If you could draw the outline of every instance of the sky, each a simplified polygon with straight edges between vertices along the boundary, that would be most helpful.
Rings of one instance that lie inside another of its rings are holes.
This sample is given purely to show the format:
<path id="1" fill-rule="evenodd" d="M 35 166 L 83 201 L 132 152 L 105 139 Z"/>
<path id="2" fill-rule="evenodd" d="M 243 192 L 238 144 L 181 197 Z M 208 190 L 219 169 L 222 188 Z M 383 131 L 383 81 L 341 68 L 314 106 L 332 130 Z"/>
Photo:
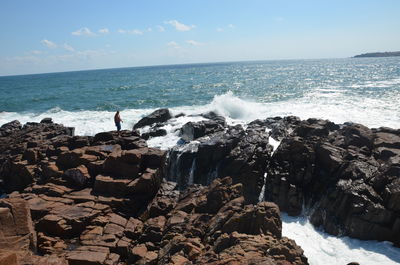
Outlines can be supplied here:
<path id="1" fill-rule="evenodd" d="M 148 0 L 144 1 L 76 0 L 0 0 L 0 75 L 12 75 L 108 68 L 174 64 L 258 60 L 337 58 L 350 57 L 359 53 L 382 51 L 400 51 L 400 0 L 337 0 L 333 1 L 267 0 Z"/>

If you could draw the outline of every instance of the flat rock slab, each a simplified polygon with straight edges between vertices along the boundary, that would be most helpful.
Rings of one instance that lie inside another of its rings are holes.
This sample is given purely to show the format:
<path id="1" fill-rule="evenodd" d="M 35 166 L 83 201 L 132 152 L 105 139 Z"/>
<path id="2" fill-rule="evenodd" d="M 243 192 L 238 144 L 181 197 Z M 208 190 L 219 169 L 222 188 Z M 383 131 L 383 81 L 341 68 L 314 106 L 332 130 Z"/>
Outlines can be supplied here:
<path id="1" fill-rule="evenodd" d="M 81 251 L 77 250 L 79 251 L 72 251 L 66 255 L 66 259 L 68 260 L 69 264 L 70 265 L 103 265 L 106 260 L 108 256 L 108 252 L 101 252 L 85 251 Z"/>

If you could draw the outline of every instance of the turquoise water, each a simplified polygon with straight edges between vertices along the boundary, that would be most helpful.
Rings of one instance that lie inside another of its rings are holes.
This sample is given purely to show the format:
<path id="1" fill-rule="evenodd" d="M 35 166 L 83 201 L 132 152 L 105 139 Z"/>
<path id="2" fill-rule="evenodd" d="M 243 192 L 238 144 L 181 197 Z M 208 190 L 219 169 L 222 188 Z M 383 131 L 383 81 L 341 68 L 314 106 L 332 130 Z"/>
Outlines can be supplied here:
<path id="1" fill-rule="evenodd" d="M 310 60 L 292 60 L 201 64 L 143 67 L 114 69 L 0 77 L 0 124 L 17 118 L 22 122 L 37 121 L 44 117 L 51 116 L 57 122 L 76 127 L 78 134 L 91 135 L 99 131 L 114 129 L 113 124 L 109 120 L 113 112 L 119 109 L 123 118 L 127 118 L 123 126 L 128 129 L 142 116 L 157 108 L 168 107 L 174 111 L 195 115 L 199 112 L 212 110 L 236 121 L 244 121 L 271 116 L 296 115 L 302 118 L 314 117 L 328 119 L 336 122 L 355 121 L 374 127 L 381 126 L 400 127 L 400 112 L 399 108 L 400 90 L 400 56 L 391 58 L 361 58 Z"/>
<path id="2" fill-rule="evenodd" d="M 339 90 L 349 97 L 364 97 L 377 98 L 398 95 L 400 90 L 400 58 L 392 58 L 351 59 L 274 61 L 183 65 L 116 69 L 72 72 L 20 76 L 0 77 L 0 110 L 10 112 L 20 112 L 24 111 L 43 112 L 56 107 L 69 111 L 90 110 L 108 110 L 136 108 L 149 108 L 200 105 L 209 103 L 215 95 L 221 95 L 231 90 L 235 96 L 260 102 L 273 102 L 305 97 L 306 93 L 318 89 L 331 93 L 333 88 Z"/>

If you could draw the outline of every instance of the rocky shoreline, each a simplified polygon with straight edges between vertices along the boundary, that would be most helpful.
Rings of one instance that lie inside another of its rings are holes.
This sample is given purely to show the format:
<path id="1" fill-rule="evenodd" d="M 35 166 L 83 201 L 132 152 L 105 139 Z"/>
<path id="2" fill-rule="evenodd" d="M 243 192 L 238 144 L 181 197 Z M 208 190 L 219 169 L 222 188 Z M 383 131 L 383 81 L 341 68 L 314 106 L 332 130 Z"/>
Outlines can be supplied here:
<path id="1" fill-rule="evenodd" d="M 244 126 L 228 126 L 224 118 L 213 113 L 204 114 L 205 121 L 185 124 L 180 130 L 181 142 L 168 151 L 148 147 L 145 139 L 166 135 L 162 127 L 174 118 L 167 109 L 160 109 L 139 121 L 132 131 L 123 131 L 119 136 L 114 132 L 103 132 L 93 136 L 74 136 L 74 129 L 53 123 L 50 118 L 37 123 L 28 123 L 22 126 L 17 120 L 4 125 L 0 129 L 0 188 L 6 192 L 8 198 L 0 199 L 0 261 L 7 260 L 12 264 L 309 264 L 301 249 L 294 241 L 281 236 L 280 210 L 295 216 L 308 209 L 312 223 L 335 235 L 347 235 L 362 239 L 386 240 L 400 246 L 400 130 L 385 128 L 371 129 L 359 124 L 335 124 L 329 121 L 313 119 L 301 120 L 296 117 L 278 117 L 254 121 Z M 271 144 L 271 138 L 282 141 L 276 151 Z M 145 134 L 140 135 L 138 128 L 149 126 Z"/>

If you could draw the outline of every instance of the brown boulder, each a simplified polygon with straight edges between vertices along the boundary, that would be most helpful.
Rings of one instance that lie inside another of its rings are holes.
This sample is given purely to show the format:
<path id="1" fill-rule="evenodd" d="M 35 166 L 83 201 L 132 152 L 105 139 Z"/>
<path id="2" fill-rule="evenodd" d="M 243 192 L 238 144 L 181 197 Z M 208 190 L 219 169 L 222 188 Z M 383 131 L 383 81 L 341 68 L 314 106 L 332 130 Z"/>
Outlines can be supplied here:
<path id="1" fill-rule="evenodd" d="M 93 189 L 93 192 L 100 194 L 104 194 L 113 196 L 118 197 L 122 197 L 126 196 L 129 192 L 128 185 L 132 180 L 128 179 L 116 179 L 110 176 L 106 176 L 98 175 L 97 174 Z"/>
<path id="2" fill-rule="evenodd" d="M 64 250 L 68 249 L 67 248 L 67 244 L 63 241 L 58 238 L 55 238 L 47 236 L 43 233 L 39 232 L 38 235 L 38 245 L 37 249 L 39 253 L 43 255 L 55 253 L 62 254 Z"/>
<path id="3" fill-rule="evenodd" d="M 153 197 L 157 192 L 161 184 L 161 181 L 160 170 L 158 170 L 146 169 L 146 171 L 142 173 L 139 177 L 130 183 L 129 182 L 128 188 L 129 186 L 129 192 L 132 194 L 142 194 L 147 196 L 145 197 Z"/>
<path id="4" fill-rule="evenodd" d="M 163 233 L 166 223 L 166 218 L 163 216 L 159 216 L 157 217 L 148 219 L 144 224 L 143 235 L 142 233 L 141 240 L 143 242 L 147 242 L 158 243 L 161 241 Z"/>
<path id="5" fill-rule="evenodd" d="M 104 265 L 109 255 L 109 249 L 104 247 L 81 247 L 77 249 L 69 252 L 66 256 L 69 265 Z"/>
<path id="6" fill-rule="evenodd" d="M 116 177 L 130 179 L 134 179 L 137 177 L 140 170 L 140 166 L 139 164 L 141 155 L 140 152 L 134 152 L 128 151 L 130 152 L 118 150 L 110 154 L 104 162 L 103 167 L 104 174 L 105 173 Z"/>
<path id="7" fill-rule="evenodd" d="M 19 265 L 18 259 L 17 258 L 17 254 L 14 252 L 4 252 L 0 250 L 0 265 Z"/>
<path id="8" fill-rule="evenodd" d="M 142 234 L 144 226 L 143 222 L 138 219 L 133 218 L 131 217 L 128 221 L 125 228 L 124 233 L 128 238 L 132 239 L 136 239 Z"/>
<path id="9" fill-rule="evenodd" d="M 144 168 L 149 168 L 153 169 L 162 168 L 164 165 L 166 154 L 166 152 L 157 148 L 148 148 L 148 150 L 146 153 L 142 154 L 142 163 L 141 167 Z"/>
<path id="10" fill-rule="evenodd" d="M 71 168 L 66 170 L 63 175 L 63 178 L 72 186 L 80 189 L 85 188 L 90 181 L 91 177 L 88 172 L 88 169 L 83 165 L 81 165 L 76 168 Z"/>
<path id="11" fill-rule="evenodd" d="M 26 150 L 23 154 L 22 158 L 23 160 L 27 160 L 29 164 L 34 164 L 38 162 L 39 161 L 39 157 L 40 153 L 39 154 L 38 150 L 31 148 L 27 149 Z"/>
<path id="12" fill-rule="evenodd" d="M 96 206 L 93 202 L 93 207 L 89 207 L 89 205 L 82 204 L 72 205 L 65 205 L 61 207 L 54 208 L 49 214 L 45 216 L 38 222 L 37 226 L 37 230 L 44 233 L 62 238 L 70 238 L 79 235 L 93 219 L 100 215 L 101 210 L 95 209 Z"/>
<path id="13" fill-rule="evenodd" d="M 41 164 L 42 177 L 46 180 L 53 179 L 60 179 L 63 173 L 57 166 L 55 162 L 46 162 Z"/>
<path id="14" fill-rule="evenodd" d="M 36 247 L 36 234 L 34 230 L 29 207 L 28 203 L 22 199 L 14 198 L 16 199 L 0 199 L 0 250 L 34 250 Z"/>
<path id="15" fill-rule="evenodd" d="M 79 166 L 83 164 L 81 160 L 82 152 L 81 150 L 75 150 L 73 151 L 66 151 L 60 154 L 57 159 L 56 162 L 57 167 L 63 170 L 65 170 L 70 168 L 74 168 Z"/>
<path id="16" fill-rule="evenodd" d="M 276 204 L 269 202 L 260 202 L 255 206 L 251 205 L 247 205 L 241 212 L 235 214 L 230 218 L 226 222 L 221 228 L 222 232 L 230 234 L 235 231 L 242 233 L 255 235 L 262 234 L 274 236 L 276 238 L 281 238 L 281 228 L 282 224 L 280 218 L 280 212 L 278 207 Z"/>
<path id="17" fill-rule="evenodd" d="M 110 132 L 102 132 L 98 133 L 94 136 L 93 141 L 96 142 L 105 142 L 113 140 L 114 138 L 113 134 Z"/>
<path id="18" fill-rule="evenodd" d="M 0 179 L 3 179 L 3 184 L 6 192 L 9 193 L 13 191 L 20 191 L 27 187 L 27 186 L 33 182 L 35 173 L 35 166 L 28 165 L 26 161 L 15 162 L 8 159 L 0 168 Z"/>

